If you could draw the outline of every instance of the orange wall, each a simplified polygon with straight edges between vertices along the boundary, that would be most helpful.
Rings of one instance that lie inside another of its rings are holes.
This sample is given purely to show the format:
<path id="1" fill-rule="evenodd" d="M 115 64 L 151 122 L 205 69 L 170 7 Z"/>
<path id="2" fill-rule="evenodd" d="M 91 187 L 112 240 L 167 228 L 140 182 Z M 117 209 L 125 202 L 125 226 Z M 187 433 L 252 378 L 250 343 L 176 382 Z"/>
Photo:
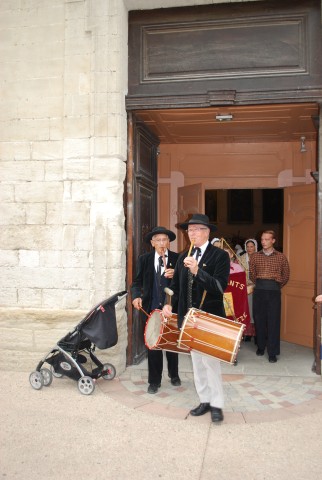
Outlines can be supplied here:
<path id="1" fill-rule="evenodd" d="M 226 190 L 235 188 L 244 189 L 280 188 L 296 185 L 314 183 L 309 171 L 316 171 L 316 142 L 307 142 L 307 153 L 300 153 L 300 142 L 284 143 L 271 143 L 213 144 L 186 144 L 182 145 L 168 144 L 161 144 L 158 160 L 159 201 L 158 214 L 159 224 L 167 226 L 176 232 L 177 214 L 177 191 L 178 187 L 200 183 L 204 189 L 217 189 L 217 217 L 218 235 L 227 238 L 237 235 L 246 238 L 258 236 L 263 229 L 273 228 L 278 232 L 277 244 L 282 247 L 282 225 L 262 224 L 262 198 L 260 190 L 254 192 L 254 224 L 231 225 L 227 223 L 227 199 Z M 177 245 L 174 241 L 172 246 L 175 251 Z"/>

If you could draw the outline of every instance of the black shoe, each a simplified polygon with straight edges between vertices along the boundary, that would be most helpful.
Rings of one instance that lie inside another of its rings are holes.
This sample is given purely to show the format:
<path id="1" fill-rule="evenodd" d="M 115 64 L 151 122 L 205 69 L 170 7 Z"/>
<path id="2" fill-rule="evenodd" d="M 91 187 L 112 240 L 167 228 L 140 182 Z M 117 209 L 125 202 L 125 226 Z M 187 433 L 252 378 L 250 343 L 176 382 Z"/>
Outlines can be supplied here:
<path id="1" fill-rule="evenodd" d="M 178 376 L 176 377 L 171 378 L 171 383 L 172 385 L 178 387 L 176 386 L 181 386 L 181 381 L 179 377 Z"/>
<path id="2" fill-rule="evenodd" d="M 262 350 L 258 348 L 256 352 L 256 355 L 259 356 L 263 356 L 264 354 L 264 350 Z"/>
<path id="3" fill-rule="evenodd" d="M 269 363 L 275 363 L 277 362 L 277 358 L 274 354 L 273 356 L 269 356 Z"/>
<path id="4" fill-rule="evenodd" d="M 153 394 L 157 393 L 158 390 L 161 386 L 161 384 L 150 384 L 148 388 L 147 393 Z"/>
<path id="5" fill-rule="evenodd" d="M 208 403 L 199 403 L 201 404 L 197 407 L 191 410 L 190 413 L 193 416 L 199 416 L 203 415 L 208 412 L 210 411 L 210 404 Z"/>
<path id="6" fill-rule="evenodd" d="M 244 338 L 244 342 L 250 342 L 252 337 L 248 335 L 247 334 Z"/>
<path id="7" fill-rule="evenodd" d="M 224 417 L 223 414 L 222 409 L 215 407 L 210 407 L 211 415 L 212 422 L 219 422 L 223 421 Z"/>

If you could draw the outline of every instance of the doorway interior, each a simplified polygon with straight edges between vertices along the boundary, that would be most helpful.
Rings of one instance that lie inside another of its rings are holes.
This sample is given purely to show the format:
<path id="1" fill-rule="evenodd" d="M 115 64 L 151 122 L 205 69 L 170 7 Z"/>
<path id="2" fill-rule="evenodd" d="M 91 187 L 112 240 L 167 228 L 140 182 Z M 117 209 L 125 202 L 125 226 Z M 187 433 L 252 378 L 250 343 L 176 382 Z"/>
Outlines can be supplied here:
<path id="1" fill-rule="evenodd" d="M 134 113 L 160 141 L 158 160 L 158 223 L 176 230 L 177 222 L 195 211 L 206 211 L 209 192 L 216 193 L 217 207 L 216 220 L 221 236 L 249 238 L 264 228 L 277 230 L 279 248 L 287 252 L 297 244 L 292 241 L 292 228 L 283 221 L 274 221 L 268 199 L 277 200 L 272 195 L 278 191 L 284 192 L 286 187 L 311 186 L 311 197 L 314 196 L 315 183 L 311 173 L 317 170 L 317 136 L 316 119 L 320 113 L 316 103 L 291 104 L 177 109 L 145 110 Z M 286 332 L 284 339 L 293 338 L 292 342 L 301 344 L 301 337 L 309 338 L 310 347 L 314 345 L 314 314 L 311 303 L 315 292 L 315 263 L 313 258 L 305 279 L 306 291 L 300 303 L 302 308 L 295 313 L 301 319 L 296 323 L 307 332 Z M 252 192 L 252 217 L 237 223 L 235 212 L 231 210 L 232 192 Z M 305 227 L 302 233 L 302 243 L 316 222 L 315 205 L 310 199 L 311 217 L 310 229 Z M 178 194 L 180 189 L 191 188 L 182 203 Z M 300 263 L 302 254 L 301 245 L 297 245 L 300 254 L 291 257 Z M 291 285 L 290 303 L 298 294 Z M 180 252 L 179 241 L 173 248 Z M 288 329 L 292 329 L 292 323 L 287 321 Z M 295 266 L 293 272 L 299 272 L 299 267 Z M 301 279 L 294 278 L 295 285 Z M 286 305 L 288 293 L 284 297 Z M 285 230 L 288 236 L 284 240 Z M 306 240 L 312 243 L 312 237 Z M 285 315 L 289 308 L 284 308 Z"/>

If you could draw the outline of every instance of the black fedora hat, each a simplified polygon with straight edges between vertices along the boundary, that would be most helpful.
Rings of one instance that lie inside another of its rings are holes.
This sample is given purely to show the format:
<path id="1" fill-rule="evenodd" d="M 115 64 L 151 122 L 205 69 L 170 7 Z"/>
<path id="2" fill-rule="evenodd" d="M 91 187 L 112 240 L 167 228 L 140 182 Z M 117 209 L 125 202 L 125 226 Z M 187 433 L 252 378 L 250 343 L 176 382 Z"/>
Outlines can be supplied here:
<path id="1" fill-rule="evenodd" d="M 148 243 L 152 240 L 153 236 L 160 234 L 164 234 L 168 236 L 170 242 L 176 239 L 176 237 L 175 233 L 161 226 L 158 226 L 154 228 L 153 227 L 152 231 L 147 234 L 144 239 L 146 243 Z"/>
<path id="2" fill-rule="evenodd" d="M 217 227 L 209 222 L 209 217 L 206 215 L 197 213 L 192 215 L 192 216 L 189 220 L 184 223 L 180 224 L 179 227 L 184 230 L 187 230 L 188 226 L 191 225 L 198 224 L 203 225 L 207 227 L 213 232 L 217 230 Z"/>

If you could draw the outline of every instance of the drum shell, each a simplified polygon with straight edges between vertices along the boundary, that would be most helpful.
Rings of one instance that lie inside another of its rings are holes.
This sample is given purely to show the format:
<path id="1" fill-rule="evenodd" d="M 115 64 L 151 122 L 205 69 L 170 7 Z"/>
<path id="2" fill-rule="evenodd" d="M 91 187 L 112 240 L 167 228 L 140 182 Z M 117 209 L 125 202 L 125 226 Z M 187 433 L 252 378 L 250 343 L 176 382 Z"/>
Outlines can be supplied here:
<path id="1" fill-rule="evenodd" d="M 190 309 L 185 317 L 181 330 L 178 344 L 179 348 L 189 348 L 193 351 L 197 351 L 203 354 L 215 357 L 224 362 L 231 363 L 235 363 L 239 349 L 245 326 L 242 324 L 222 317 L 216 316 L 193 308 Z"/>
<path id="2" fill-rule="evenodd" d="M 146 323 L 144 333 L 144 339 L 146 347 L 151 350 L 162 350 L 188 354 L 191 352 L 187 347 L 179 348 L 178 345 L 179 336 L 180 332 L 177 325 L 177 315 L 173 312 L 171 317 L 165 320 L 161 310 L 155 308 L 151 313 Z"/>

